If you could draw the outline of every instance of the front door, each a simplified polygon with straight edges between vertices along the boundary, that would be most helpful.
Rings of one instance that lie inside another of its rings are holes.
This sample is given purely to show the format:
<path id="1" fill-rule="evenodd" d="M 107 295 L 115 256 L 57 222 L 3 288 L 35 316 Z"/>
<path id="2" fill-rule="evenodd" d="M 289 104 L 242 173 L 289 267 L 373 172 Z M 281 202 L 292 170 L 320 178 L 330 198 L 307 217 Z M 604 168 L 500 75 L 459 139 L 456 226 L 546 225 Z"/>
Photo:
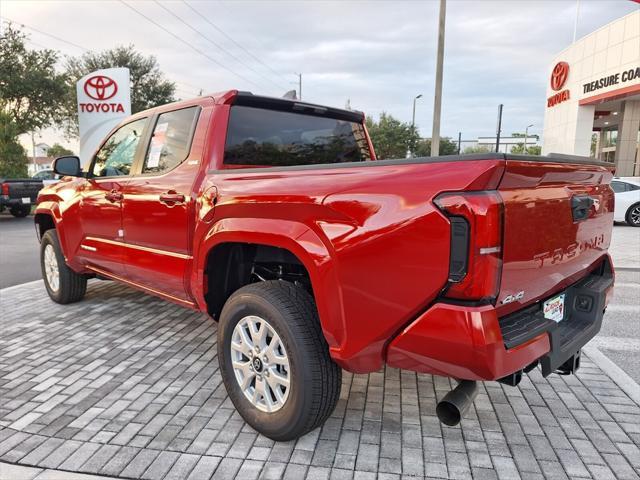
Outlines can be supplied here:
<path id="1" fill-rule="evenodd" d="M 139 119 L 122 126 L 108 137 L 96 154 L 90 166 L 86 181 L 81 189 L 81 199 L 79 206 L 81 229 L 83 236 L 77 254 L 82 262 L 99 273 L 121 276 L 124 272 L 123 259 L 122 211 L 123 189 L 129 179 L 136 154 L 140 152 L 142 138 L 147 119 Z"/>
<path id="2" fill-rule="evenodd" d="M 190 157 L 190 150 L 201 107 L 190 107 L 158 114 L 152 121 L 153 127 L 149 146 L 136 169 L 136 175 L 123 187 L 123 221 L 124 239 L 127 245 L 124 261 L 127 280 L 174 299 L 190 302 L 187 278 L 192 258 L 191 242 L 195 207 L 195 200 L 192 196 L 192 186 L 199 170 L 200 159 Z"/>

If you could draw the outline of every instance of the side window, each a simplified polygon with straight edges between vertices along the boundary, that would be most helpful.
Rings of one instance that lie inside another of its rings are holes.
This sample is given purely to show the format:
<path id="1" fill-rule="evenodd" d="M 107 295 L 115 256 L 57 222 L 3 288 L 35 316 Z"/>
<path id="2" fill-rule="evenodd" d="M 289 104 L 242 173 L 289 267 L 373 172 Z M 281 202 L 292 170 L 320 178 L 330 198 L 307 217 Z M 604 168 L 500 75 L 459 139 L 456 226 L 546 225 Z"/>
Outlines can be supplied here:
<path id="1" fill-rule="evenodd" d="M 626 186 L 627 191 L 631 191 L 640 190 L 640 186 L 633 184 L 627 183 Z"/>
<path id="2" fill-rule="evenodd" d="M 171 170 L 187 158 L 190 148 L 193 134 L 199 111 L 199 107 L 191 107 L 183 109 L 164 113 L 158 116 L 149 148 L 146 155 L 142 171 L 143 174 L 154 173 L 161 173 Z"/>
<path id="3" fill-rule="evenodd" d="M 136 151 L 144 129 L 147 119 L 145 118 L 124 125 L 112 134 L 99 150 L 95 157 L 91 172 L 91 176 L 98 177 L 125 176 L 130 174 L 131 167 L 133 163 Z"/>
<path id="4" fill-rule="evenodd" d="M 616 181 L 612 181 L 611 184 L 611 186 L 614 192 L 616 193 L 620 193 L 626 191 L 626 188 L 624 183 Z"/>

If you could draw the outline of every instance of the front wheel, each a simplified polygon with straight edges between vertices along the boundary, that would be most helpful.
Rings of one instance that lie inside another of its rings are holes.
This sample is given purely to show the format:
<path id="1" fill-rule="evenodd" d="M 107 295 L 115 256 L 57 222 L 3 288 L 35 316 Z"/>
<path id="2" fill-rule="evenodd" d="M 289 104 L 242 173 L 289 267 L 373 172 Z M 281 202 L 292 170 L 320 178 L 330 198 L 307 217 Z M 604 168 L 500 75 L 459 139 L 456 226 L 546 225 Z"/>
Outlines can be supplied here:
<path id="1" fill-rule="evenodd" d="M 63 305 L 81 300 L 86 293 L 87 279 L 84 275 L 78 274 L 72 270 L 66 265 L 55 228 L 46 231 L 42 238 L 41 245 L 41 268 L 44 281 L 47 292 L 52 300 Z"/>
<path id="2" fill-rule="evenodd" d="M 339 398 L 342 371 L 330 358 L 327 344 L 323 336 L 313 299 L 303 288 L 284 281 L 266 281 L 245 286 L 234 293 L 227 301 L 220 316 L 217 347 L 222 377 L 229 396 L 242 417 L 257 431 L 274 440 L 285 441 L 297 438 L 321 425 L 333 411 Z"/>
<path id="3" fill-rule="evenodd" d="M 628 224 L 635 227 L 640 227 L 640 203 L 636 203 L 629 208 L 626 214 L 625 219 Z"/>
<path id="4" fill-rule="evenodd" d="M 21 218 L 25 217 L 29 215 L 31 211 L 31 206 L 29 205 L 18 205 L 10 208 L 10 214 L 17 218 Z"/>

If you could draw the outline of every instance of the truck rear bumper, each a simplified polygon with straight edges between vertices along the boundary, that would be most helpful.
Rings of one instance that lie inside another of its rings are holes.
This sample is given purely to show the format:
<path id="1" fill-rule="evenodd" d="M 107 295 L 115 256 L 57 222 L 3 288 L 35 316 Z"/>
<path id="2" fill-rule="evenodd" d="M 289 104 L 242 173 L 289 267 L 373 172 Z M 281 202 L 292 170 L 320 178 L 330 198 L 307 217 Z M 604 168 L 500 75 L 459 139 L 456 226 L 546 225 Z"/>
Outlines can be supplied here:
<path id="1" fill-rule="evenodd" d="M 604 312 L 613 286 L 613 270 L 608 255 L 597 269 L 587 276 L 551 298 L 565 293 L 565 317 L 559 322 L 545 319 L 542 310 L 542 301 L 508 316 L 499 318 L 493 305 L 469 306 L 440 303 L 435 304 L 400 333 L 389 345 L 387 351 L 387 364 L 393 367 L 468 380 L 497 380 L 518 372 L 539 361 L 545 376 L 551 373 L 579 352 L 581 348 L 597 334 L 600 329 Z"/>

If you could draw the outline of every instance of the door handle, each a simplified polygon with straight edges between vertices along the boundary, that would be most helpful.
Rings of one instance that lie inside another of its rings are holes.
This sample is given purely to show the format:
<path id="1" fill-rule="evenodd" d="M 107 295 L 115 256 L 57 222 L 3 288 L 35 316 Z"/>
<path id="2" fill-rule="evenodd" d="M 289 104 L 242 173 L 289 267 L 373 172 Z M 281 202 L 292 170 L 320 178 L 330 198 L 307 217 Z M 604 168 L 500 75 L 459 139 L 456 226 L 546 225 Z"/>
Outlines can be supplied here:
<path id="1" fill-rule="evenodd" d="M 105 198 L 109 201 L 113 203 L 114 202 L 123 200 L 123 194 L 120 192 L 115 190 L 111 190 L 109 193 L 105 194 Z"/>
<path id="2" fill-rule="evenodd" d="M 174 204 L 183 203 L 185 200 L 185 195 L 178 193 L 174 191 L 171 191 L 160 194 L 159 198 L 160 202 L 168 204 Z"/>

